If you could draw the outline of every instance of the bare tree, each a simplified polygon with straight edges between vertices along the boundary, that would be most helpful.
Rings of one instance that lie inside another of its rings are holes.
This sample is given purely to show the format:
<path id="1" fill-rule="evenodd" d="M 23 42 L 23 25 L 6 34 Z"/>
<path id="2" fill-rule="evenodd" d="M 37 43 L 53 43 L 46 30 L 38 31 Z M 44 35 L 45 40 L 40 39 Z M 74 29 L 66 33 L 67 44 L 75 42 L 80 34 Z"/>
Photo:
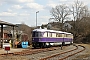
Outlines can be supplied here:
<path id="1" fill-rule="evenodd" d="M 67 8 L 67 6 L 63 4 L 64 5 L 59 5 L 54 8 L 52 8 L 50 12 L 53 17 L 54 20 L 60 22 L 61 24 L 61 21 L 63 26 L 64 19 L 65 21 L 66 17 L 67 19 L 70 14 L 70 10 L 68 6 Z M 62 25 L 61 28 L 62 30 Z"/>
<path id="2" fill-rule="evenodd" d="M 81 17 L 90 17 L 90 15 L 89 10 L 87 6 L 84 6 L 83 9 L 83 15 L 82 13 L 83 16 Z"/>
<path id="3" fill-rule="evenodd" d="M 76 2 L 75 0 L 75 2 L 72 6 L 71 10 L 74 22 L 74 27 L 73 25 L 75 32 L 76 30 L 78 34 L 78 28 L 80 28 L 79 22 L 81 25 L 80 21 L 81 21 L 83 17 L 88 17 L 89 15 L 88 7 L 87 6 L 83 4 L 84 3 L 77 0 Z M 83 25 L 83 24 L 82 23 L 82 25 Z"/>
<path id="4" fill-rule="evenodd" d="M 74 21 L 79 20 L 84 17 L 90 16 L 89 15 L 88 7 L 87 6 L 82 3 L 84 2 L 81 2 L 77 0 L 78 1 L 74 1 L 76 2 L 72 5 L 71 13 L 72 12 L 73 17 Z"/>
<path id="5" fill-rule="evenodd" d="M 74 32 L 74 37 L 77 38 L 78 37 L 81 38 L 81 36 L 85 35 L 83 36 L 87 35 L 89 29 L 89 25 L 90 26 L 88 22 L 89 22 L 89 11 L 87 6 L 85 5 L 84 4 L 84 3 L 77 0 L 76 2 L 75 0 L 75 2 L 72 6 L 71 10 L 72 14 L 73 17 L 72 17 L 74 21 L 74 26 L 73 24 L 74 29 L 73 34 Z M 76 38 L 75 40 L 77 40 Z M 80 37 L 79 36 L 80 34 Z"/>

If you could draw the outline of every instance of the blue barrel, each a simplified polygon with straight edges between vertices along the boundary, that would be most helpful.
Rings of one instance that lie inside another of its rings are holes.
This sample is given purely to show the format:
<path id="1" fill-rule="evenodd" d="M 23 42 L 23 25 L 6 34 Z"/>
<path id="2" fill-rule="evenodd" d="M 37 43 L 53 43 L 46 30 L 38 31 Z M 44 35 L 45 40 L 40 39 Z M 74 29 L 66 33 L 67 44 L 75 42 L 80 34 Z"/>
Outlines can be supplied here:
<path id="1" fill-rule="evenodd" d="M 28 42 L 22 42 L 22 48 L 27 48 L 28 46 Z"/>

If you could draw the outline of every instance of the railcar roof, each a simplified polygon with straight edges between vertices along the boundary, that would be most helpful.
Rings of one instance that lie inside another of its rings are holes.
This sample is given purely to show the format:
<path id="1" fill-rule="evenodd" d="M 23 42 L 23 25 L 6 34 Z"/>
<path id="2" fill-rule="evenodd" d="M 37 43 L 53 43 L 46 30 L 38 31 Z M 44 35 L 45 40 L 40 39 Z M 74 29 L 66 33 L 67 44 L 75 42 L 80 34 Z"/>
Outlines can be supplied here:
<path id="1" fill-rule="evenodd" d="M 66 34 L 70 34 L 72 33 L 64 32 Z"/>
<path id="2" fill-rule="evenodd" d="M 67 33 L 65 32 L 53 30 L 41 29 L 35 29 L 32 31 L 44 32 L 48 32 L 59 33 Z"/>
<path id="3" fill-rule="evenodd" d="M 55 30 L 51 30 L 43 29 L 34 29 L 33 31 L 45 32 L 50 31 L 51 32 Z"/>
<path id="4" fill-rule="evenodd" d="M 51 32 L 56 33 L 67 34 L 71 34 L 71 33 L 59 31 L 53 30 L 41 29 L 35 29 L 32 31 L 44 32 Z M 72 33 L 72 35 L 73 35 L 73 34 Z"/>

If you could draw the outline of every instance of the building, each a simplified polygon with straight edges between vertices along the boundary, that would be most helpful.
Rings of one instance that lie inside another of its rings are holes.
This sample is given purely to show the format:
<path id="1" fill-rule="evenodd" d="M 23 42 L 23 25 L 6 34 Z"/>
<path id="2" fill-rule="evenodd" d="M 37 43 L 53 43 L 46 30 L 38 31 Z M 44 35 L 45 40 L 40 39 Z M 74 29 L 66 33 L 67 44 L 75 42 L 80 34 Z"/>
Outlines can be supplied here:
<path id="1" fill-rule="evenodd" d="M 63 28 L 64 29 L 67 31 L 68 29 L 71 30 L 73 26 L 68 23 L 64 23 Z"/>

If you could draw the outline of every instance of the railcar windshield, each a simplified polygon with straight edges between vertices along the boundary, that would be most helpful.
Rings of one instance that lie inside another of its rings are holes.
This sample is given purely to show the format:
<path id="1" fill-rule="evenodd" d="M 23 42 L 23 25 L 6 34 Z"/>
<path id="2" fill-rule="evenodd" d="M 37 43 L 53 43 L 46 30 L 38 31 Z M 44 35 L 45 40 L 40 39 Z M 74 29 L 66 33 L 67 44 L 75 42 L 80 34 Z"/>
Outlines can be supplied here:
<path id="1" fill-rule="evenodd" d="M 42 37 L 44 35 L 40 32 L 35 32 L 37 31 L 33 32 L 32 33 L 32 37 Z"/>

